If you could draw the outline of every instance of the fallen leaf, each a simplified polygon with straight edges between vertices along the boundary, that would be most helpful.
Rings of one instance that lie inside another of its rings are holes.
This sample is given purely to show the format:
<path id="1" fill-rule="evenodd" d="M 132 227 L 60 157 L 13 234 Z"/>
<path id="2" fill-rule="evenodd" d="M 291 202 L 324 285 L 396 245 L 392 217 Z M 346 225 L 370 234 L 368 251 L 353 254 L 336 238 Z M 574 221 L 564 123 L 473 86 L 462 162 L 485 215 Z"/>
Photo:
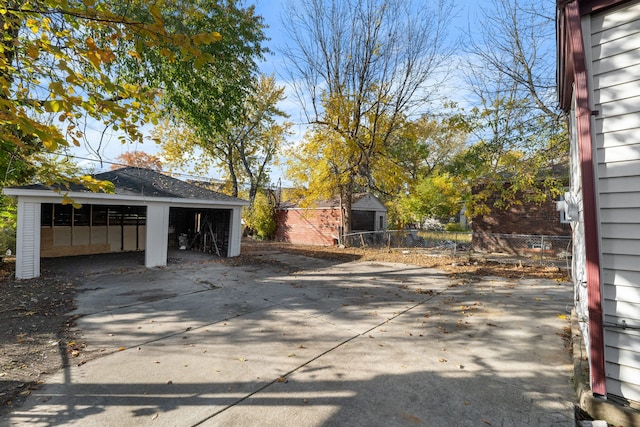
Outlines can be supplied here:
<path id="1" fill-rule="evenodd" d="M 155 413 L 152 417 L 151 419 L 152 421 L 157 419 L 159 415 L 158 413 Z"/>
<path id="2" fill-rule="evenodd" d="M 119 351 L 123 351 L 127 349 L 124 347 L 120 347 L 116 350 Z"/>
<path id="3" fill-rule="evenodd" d="M 481 421 L 486 424 L 488 425 L 492 425 L 492 423 L 488 420 L 484 418 L 481 418 Z"/>
<path id="4" fill-rule="evenodd" d="M 285 377 L 281 376 L 276 379 L 276 382 L 281 383 L 286 383 L 287 381 L 287 379 Z"/>
<path id="5" fill-rule="evenodd" d="M 438 358 L 439 362 L 444 363 L 448 361 L 444 358 L 439 358 L 439 360 Z"/>
<path id="6" fill-rule="evenodd" d="M 237 359 L 241 362 L 246 362 L 247 360 L 246 358 L 240 357 Z"/>

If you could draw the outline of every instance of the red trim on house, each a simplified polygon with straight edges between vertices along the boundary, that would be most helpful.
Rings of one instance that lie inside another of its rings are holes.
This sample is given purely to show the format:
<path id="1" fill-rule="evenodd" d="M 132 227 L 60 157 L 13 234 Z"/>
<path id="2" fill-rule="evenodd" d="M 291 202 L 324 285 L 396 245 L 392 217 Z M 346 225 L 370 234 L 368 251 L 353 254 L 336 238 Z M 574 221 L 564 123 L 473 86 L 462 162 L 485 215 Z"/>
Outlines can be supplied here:
<path id="1" fill-rule="evenodd" d="M 580 15 L 586 15 L 602 11 L 603 10 L 626 2 L 631 0 L 583 0 L 579 1 Z"/>
<path id="2" fill-rule="evenodd" d="M 581 168 L 583 197 L 587 287 L 589 299 L 588 303 L 589 319 L 591 387 L 593 392 L 600 395 L 606 395 L 606 385 L 604 353 L 603 324 L 603 314 L 601 297 L 600 274 L 600 261 L 599 256 L 594 167 L 591 133 L 591 111 L 589 107 L 588 90 L 585 55 L 582 34 L 580 7 L 577 0 L 566 5 L 564 12 L 566 21 L 566 36 L 568 40 L 569 57 L 572 57 L 574 89 L 576 98 L 576 120 Z"/>

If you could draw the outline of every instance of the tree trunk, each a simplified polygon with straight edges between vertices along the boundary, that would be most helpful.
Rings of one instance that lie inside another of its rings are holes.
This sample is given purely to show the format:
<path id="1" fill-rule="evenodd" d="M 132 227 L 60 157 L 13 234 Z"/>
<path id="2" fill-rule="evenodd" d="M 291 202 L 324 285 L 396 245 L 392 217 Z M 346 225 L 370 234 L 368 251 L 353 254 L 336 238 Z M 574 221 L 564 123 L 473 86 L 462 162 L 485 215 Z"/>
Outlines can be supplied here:
<path id="1" fill-rule="evenodd" d="M 231 180 L 232 186 L 232 197 L 238 197 L 238 184 L 237 175 L 235 170 L 235 166 L 233 160 L 233 149 L 231 145 L 228 145 L 226 155 L 226 159 L 229 171 L 229 175 Z"/>
<path id="2" fill-rule="evenodd" d="M 351 232 L 352 228 L 351 220 L 352 218 L 352 212 L 353 184 L 353 178 L 351 178 L 346 186 L 342 189 L 341 193 L 342 217 L 343 234 L 347 234 Z"/>

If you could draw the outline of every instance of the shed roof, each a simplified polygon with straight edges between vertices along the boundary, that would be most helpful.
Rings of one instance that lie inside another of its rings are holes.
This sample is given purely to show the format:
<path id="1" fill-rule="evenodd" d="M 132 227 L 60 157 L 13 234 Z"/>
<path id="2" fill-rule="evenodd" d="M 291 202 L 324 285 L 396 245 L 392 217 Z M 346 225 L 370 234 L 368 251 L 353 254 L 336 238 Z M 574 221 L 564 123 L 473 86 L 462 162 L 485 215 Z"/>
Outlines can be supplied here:
<path id="1" fill-rule="evenodd" d="M 311 209 L 335 209 L 340 207 L 340 200 L 338 196 L 327 200 L 320 200 L 308 205 L 302 202 L 302 200 L 295 200 L 285 201 L 281 203 L 278 209 L 298 209 L 302 208 Z M 354 207 L 359 202 L 368 197 L 375 199 L 381 210 L 387 210 L 381 202 L 374 196 L 370 193 L 356 193 L 352 195 L 352 206 Z"/>

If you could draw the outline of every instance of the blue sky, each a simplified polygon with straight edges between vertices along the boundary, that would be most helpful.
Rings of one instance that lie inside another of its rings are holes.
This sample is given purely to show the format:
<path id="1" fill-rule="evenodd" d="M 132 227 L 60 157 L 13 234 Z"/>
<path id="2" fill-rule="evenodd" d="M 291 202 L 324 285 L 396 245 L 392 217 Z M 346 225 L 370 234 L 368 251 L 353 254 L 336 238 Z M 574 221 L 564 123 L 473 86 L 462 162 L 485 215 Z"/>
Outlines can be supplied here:
<path id="1" fill-rule="evenodd" d="M 266 44 L 274 53 L 268 56 L 261 66 L 261 71 L 265 74 L 275 74 L 276 78 L 280 79 L 278 72 L 284 67 L 282 59 L 277 52 L 285 36 L 281 21 L 281 14 L 284 4 L 288 0 L 255 0 L 256 13 L 264 18 L 265 24 L 267 25 L 266 34 L 269 39 Z M 96 171 L 109 169 L 113 161 L 121 154 L 128 151 L 142 151 L 152 154 L 159 154 L 160 148 L 150 140 L 142 144 L 123 144 L 108 130 L 104 136 L 104 140 L 101 149 L 102 159 L 106 162 L 102 167 L 95 162 L 83 161 L 82 158 L 94 158 L 86 148 L 72 148 L 72 153 L 79 158 L 76 160 L 86 166 L 92 165 Z M 451 30 L 451 36 L 455 38 L 468 28 L 471 20 L 471 28 L 479 10 L 478 1 L 466 0 L 457 2 L 458 11 Z M 291 116 L 290 120 L 294 122 L 299 121 L 299 111 L 293 99 L 288 99 L 280 106 Z M 102 129 L 98 123 L 93 129 L 89 129 L 88 136 L 93 142 L 94 147 Z M 293 130 L 297 133 L 294 139 L 300 138 L 304 130 L 304 126 L 296 125 Z M 272 181 L 277 181 L 283 173 L 276 169 L 272 175 Z M 222 174 L 213 170 L 210 178 L 219 178 Z M 285 86 L 286 82 L 281 80 L 280 84 Z"/>

